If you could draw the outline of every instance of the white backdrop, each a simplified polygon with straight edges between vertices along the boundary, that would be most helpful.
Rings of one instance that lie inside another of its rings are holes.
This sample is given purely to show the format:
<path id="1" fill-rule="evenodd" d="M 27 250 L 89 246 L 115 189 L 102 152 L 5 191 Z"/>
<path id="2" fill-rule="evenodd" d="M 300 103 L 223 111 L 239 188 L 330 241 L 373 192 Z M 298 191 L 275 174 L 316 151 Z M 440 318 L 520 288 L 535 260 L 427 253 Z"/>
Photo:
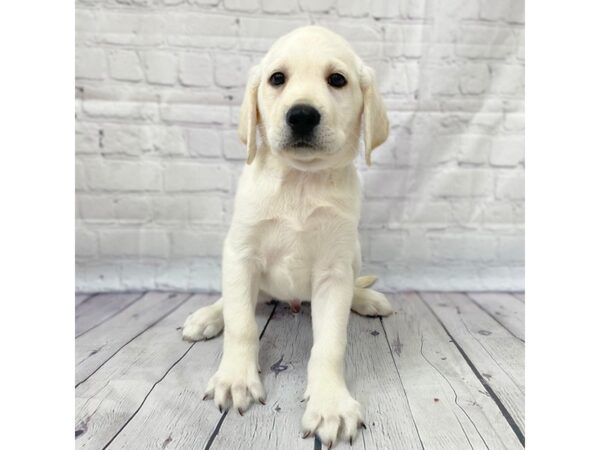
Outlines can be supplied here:
<path id="1" fill-rule="evenodd" d="M 361 229 L 365 273 L 379 274 L 384 289 L 453 290 L 524 289 L 524 23 L 523 0 L 404 0 L 400 1 L 286 0 L 79 0 L 76 12 L 76 257 L 78 290 L 171 289 L 218 290 L 220 286 L 220 257 L 222 241 L 229 223 L 237 178 L 244 163 L 244 150 L 237 139 L 236 126 L 247 70 L 281 34 L 303 24 L 316 23 L 330 27 L 347 38 L 366 62 L 375 67 L 392 126 L 389 141 L 374 153 L 371 169 L 358 160 L 365 193 Z"/>

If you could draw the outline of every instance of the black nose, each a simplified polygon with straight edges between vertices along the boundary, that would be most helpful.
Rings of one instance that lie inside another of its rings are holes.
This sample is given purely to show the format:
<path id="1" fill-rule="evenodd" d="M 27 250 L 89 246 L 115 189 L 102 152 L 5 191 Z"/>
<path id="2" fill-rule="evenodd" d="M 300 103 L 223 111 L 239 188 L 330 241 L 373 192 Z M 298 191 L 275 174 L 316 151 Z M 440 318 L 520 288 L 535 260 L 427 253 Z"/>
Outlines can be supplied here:
<path id="1" fill-rule="evenodd" d="M 307 134 L 313 130 L 320 122 L 320 113 L 312 106 L 302 104 L 298 104 L 289 109 L 286 115 L 286 121 L 295 134 Z"/>

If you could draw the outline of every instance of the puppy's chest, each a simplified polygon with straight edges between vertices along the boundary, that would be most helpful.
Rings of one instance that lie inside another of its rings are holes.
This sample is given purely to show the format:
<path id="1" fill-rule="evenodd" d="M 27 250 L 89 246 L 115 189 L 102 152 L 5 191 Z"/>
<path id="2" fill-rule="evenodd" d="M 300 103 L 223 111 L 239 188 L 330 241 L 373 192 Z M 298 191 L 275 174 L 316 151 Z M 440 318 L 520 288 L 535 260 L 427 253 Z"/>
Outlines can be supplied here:
<path id="1" fill-rule="evenodd" d="M 312 272 L 315 261 L 319 259 L 323 252 L 329 251 L 331 247 L 331 240 L 335 238 L 332 233 L 344 220 L 333 207 L 310 205 L 301 205 L 295 210 L 287 210 L 263 222 L 261 227 L 258 251 L 262 265 L 261 289 L 282 300 L 288 300 L 297 299 L 306 300 L 310 299 Z"/>

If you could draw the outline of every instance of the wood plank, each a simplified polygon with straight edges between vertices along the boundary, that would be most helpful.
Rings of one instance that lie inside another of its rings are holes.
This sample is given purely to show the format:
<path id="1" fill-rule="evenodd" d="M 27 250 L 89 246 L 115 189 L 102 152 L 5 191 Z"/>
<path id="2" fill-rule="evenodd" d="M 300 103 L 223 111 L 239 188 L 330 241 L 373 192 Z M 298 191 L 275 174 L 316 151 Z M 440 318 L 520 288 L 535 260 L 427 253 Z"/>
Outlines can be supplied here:
<path id="1" fill-rule="evenodd" d="M 316 445 L 312 439 L 302 440 L 301 420 L 306 405 L 301 401 L 306 385 L 306 370 L 312 344 L 312 333 L 310 307 L 304 305 L 300 314 L 292 314 L 288 306 L 281 306 L 275 313 L 263 337 L 260 360 L 267 397 L 267 407 L 255 407 L 242 417 L 234 413 L 228 415 L 214 441 L 214 448 L 241 449 L 251 448 L 278 449 L 285 445 L 286 449 L 312 449 Z M 352 447 L 346 442 L 337 443 L 335 449 L 393 448 L 422 449 L 402 385 L 398 377 L 380 319 L 370 319 L 351 314 L 348 330 L 348 350 L 346 365 L 348 388 L 363 406 L 368 427 L 358 438 Z"/>
<path id="2" fill-rule="evenodd" d="M 130 341 L 156 323 L 175 309 L 191 295 L 182 294 L 155 292 L 148 292 L 144 297 L 105 322 L 76 339 L 76 384 L 81 383 L 125 345 Z"/>
<path id="3" fill-rule="evenodd" d="M 78 337 L 116 314 L 143 296 L 143 293 L 109 293 L 105 294 L 98 294 L 76 307 L 75 316 L 75 328 L 76 336 Z"/>
<path id="4" fill-rule="evenodd" d="M 523 437 L 525 433 L 524 412 L 524 343 L 512 335 L 476 305 L 466 295 L 457 293 L 424 293 L 420 295 L 431 308 L 442 323 L 456 344 L 480 374 L 480 379 L 492 395 L 497 397 L 514 422 L 513 430 L 517 426 L 519 431 Z"/>
<path id="5" fill-rule="evenodd" d="M 90 299 L 95 294 L 76 294 L 75 297 L 75 306 L 76 308 L 88 299 Z"/>
<path id="6" fill-rule="evenodd" d="M 384 328 L 392 348 L 396 366 L 402 381 L 421 440 L 425 449 L 462 449 L 469 448 L 514 449 L 523 447 L 494 401 L 471 369 L 436 318 L 417 294 L 405 294 L 391 297 L 392 305 L 397 312 L 391 316 L 383 319 Z M 392 409 L 387 414 L 394 414 Z"/>
<path id="7" fill-rule="evenodd" d="M 128 344 L 88 379 L 76 388 L 76 412 L 75 431 L 77 448 L 102 448 L 110 442 L 119 431 L 135 413 L 153 387 L 190 348 L 192 344 L 181 339 L 180 327 L 189 313 L 216 300 L 206 295 L 195 295 L 155 325 Z M 165 404 L 159 409 L 165 413 Z M 146 443 L 139 443 L 143 448 Z"/>
<path id="8" fill-rule="evenodd" d="M 191 344 L 191 349 L 169 372 L 155 387 L 145 401 L 142 407 L 108 447 L 110 449 L 140 449 L 165 448 L 172 449 L 205 448 L 216 426 L 226 413 L 220 414 L 212 401 L 201 401 L 208 380 L 215 372 L 221 359 L 223 340 L 222 335 L 210 340 Z M 274 305 L 260 305 L 257 309 L 257 322 L 259 330 L 263 330 L 273 309 Z M 188 308 L 187 314 L 193 312 L 194 308 Z"/>
<path id="9" fill-rule="evenodd" d="M 508 293 L 466 293 L 470 298 L 508 330 L 512 334 L 520 340 L 525 342 L 525 310 L 524 303 Z"/>

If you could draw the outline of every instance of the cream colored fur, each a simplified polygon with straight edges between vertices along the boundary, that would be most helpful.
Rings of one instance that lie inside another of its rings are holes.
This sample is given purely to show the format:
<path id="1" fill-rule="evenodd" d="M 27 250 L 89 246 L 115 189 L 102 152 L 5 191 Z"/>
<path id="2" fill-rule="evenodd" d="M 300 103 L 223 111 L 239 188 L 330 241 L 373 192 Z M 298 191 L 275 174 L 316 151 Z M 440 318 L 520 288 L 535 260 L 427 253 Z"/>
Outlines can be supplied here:
<path id="1" fill-rule="evenodd" d="M 360 187 L 353 161 L 358 153 L 362 122 L 366 161 L 370 164 L 371 152 L 388 137 L 388 119 L 375 83 L 373 70 L 365 66 L 346 41 L 327 29 L 311 26 L 297 29 L 279 39 L 259 64 L 251 70 L 241 111 L 239 134 L 247 149 L 247 162 L 239 182 L 232 222 L 224 244 L 223 261 L 222 298 L 212 305 L 196 311 L 184 322 L 183 337 L 189 340 L 207 339 L 219 334 L 224 326 L 224 352 L 219 368 L 208 384 L 207 393 L 220 409 L 232 407 L 242 414 L 253 401 L 266 401 L 258 366 L 259 333 L 255 318 L 255 304 L 270 298 L 286 301 L 311 301 L 314 342 L 309 361 L 306 393 L 307 405 L 301 424 L 306 434 L 318 434 L 325 445 L 332 445 L 338 438 L 352 440 L 364 418 L 361 408 L 348 391 L 344 376 L 344 365 L 348 316 L 351 309 L 362 315 L 387 315 L 393 312 L 385 296 L 369 288 L 376 281 L 375 277 L 359 277 L 361 258 L 357 227 L 360 213 Z M 316 130 L 317 150 L 301 151 L 285 146 L 290 130 L 284 119 L 288 110 L 297 103 L 310 104 L 321 113 L 321 121 Z M 349 84 L 338 90 L 326 82 L 332 72 L 343 73 Z M 267 81 L 277 70 L 286 73 L 286 85 L 275 88 Z"/>

